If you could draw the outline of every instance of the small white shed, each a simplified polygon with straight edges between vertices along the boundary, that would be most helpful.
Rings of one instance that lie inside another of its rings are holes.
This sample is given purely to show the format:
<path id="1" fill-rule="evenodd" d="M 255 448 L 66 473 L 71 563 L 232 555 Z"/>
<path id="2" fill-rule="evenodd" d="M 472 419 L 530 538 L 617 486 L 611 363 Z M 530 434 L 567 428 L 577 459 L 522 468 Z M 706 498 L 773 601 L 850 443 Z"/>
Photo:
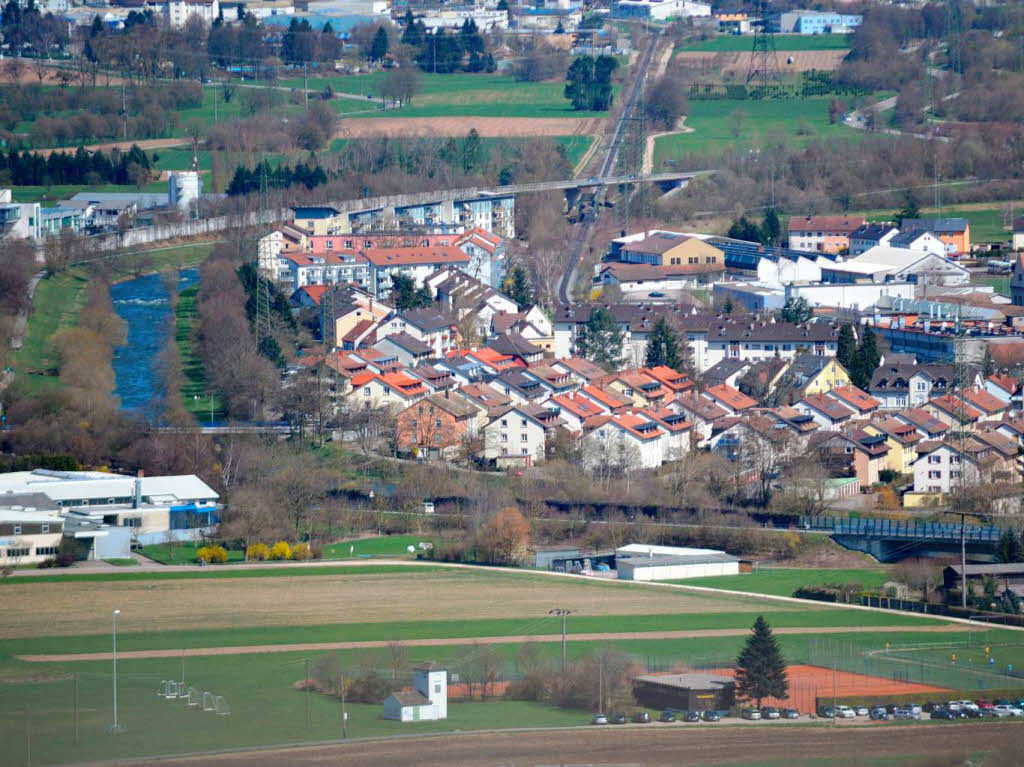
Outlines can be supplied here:
<path id="1" fill-rule="evenodd" d="M 433 721 L 447 719 L 447 672 L 445 668 L 435 663 L 425 663 L 413 668 L 413 691 L 392 693 L 383 703 L 382 718 L 405 722 L 416 721 Z"/>

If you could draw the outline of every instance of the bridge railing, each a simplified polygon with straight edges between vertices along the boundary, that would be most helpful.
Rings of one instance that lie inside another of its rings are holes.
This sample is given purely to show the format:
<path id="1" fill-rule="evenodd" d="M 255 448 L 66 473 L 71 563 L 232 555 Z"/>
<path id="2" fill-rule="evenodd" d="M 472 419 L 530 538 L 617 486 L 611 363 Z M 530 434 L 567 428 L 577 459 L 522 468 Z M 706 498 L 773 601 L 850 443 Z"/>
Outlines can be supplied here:
<path id="1" fill-rule="evenodd" d="M 876 518 L 840 518 L 823 516 L 801 517 L 801 527 L 808 530 L 825 531 L 835 535 L 933 540 L 959 540 L 961 535 L 960 524 L 950 523 L 892 520 Z M 1004 532 L 1000 527 L 969 525 L 964 529 L 965 537 L 968 542 L 996 543 Z"/>

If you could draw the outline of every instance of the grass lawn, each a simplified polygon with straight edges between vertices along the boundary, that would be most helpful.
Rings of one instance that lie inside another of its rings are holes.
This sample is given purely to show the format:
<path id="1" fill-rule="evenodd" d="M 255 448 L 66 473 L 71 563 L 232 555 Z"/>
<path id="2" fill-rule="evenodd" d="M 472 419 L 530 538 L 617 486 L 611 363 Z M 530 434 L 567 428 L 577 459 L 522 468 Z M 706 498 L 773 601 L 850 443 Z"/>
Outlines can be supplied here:
<path id="1" fill-rule="evenodd" d="M 1011 277 L 1003 275 L 972 274 L 971 279 L 972 284 L 987 286 L 992 287 L 996 292 L 1006 296 L 1010 296 L 1010 289 Z"/>
<path id="2" fill-rule="evenodd" d="M 141 547 L 141 552 L 144 556 L 162 563 L 175 565 L 190 564 L 196 564 L 198 547 L 192 544 L 176 543 L 172 547 L 165 544 L 154 544 Z M 228 563 L 244 562 L 244 552 L 237 550 L 228 550 Z"/>
<path id="3" fill-rule="evenodd" d="M 27 387 L 31 392 L 46 387 L 59 385 L 59 379 L 47 373 L 55 373 L 58 362 L 52 338 L 59 329 L 75 325 L 83 299 L 83 289 L 86 283 L 86 277 L 80 270 L 70 270 L 58 275 L 42 279 L 37 286 L 33 298 L 33 310 L 29 317 L 22 348 L 14 353 L 12 364 L 16 372 L 18 385 Z"/>
<path id="4" fill-rule="evenodd" d="M 776 34 L 774 37 L 776 49 L 782 51 L 844 50 L 848 48 L 850 36 L 845 34 L 800 35 L 796 34 Z M 686 51 L 752 51 L 753 40 L 752 36 L 732 35 L 719 35 L 709 39 L 681 46 L 677 50 Z"/>
<path id="5" fill-rule="evenodd" d="M 182 365 L 184 380 L 181 388 L 184 407 L 200 422 L 213 422 L 224 418 L 224 409 L 222 400 L 218 393 L 210 391 L 202 361 L 195 349 L 194 331 L 198 323 L 197 301 L 198 285 L 194 285 L 180 292 L 176 309 L 176 324 L 175 339 Z"/>
<path id="6" fill-rule="evenodd" d="M 827 583 L 860 583 L 868 590 L 877 590 L 889 578 L 884 568 L 860 569 L 817 569 L 773 568 L 758 572 L 727 576 L 716 576 L 675 581 L 673 582 L 696 586 L 702 586 L 768 595 L 789 596 L 799 587 L 812 585 L 821 585 Z"/>
<path id="7" fill-rule="evenodd" d="M 442 74 L 422 73 L 422 90 L 409 106 L 398 109 L 377 110 L 371 113 L 355 115 L 361 117 L 446 117 L 469 116 L 492 117 L 578 117 L 604 116 L 608 113 L 575 112 L 564 95 L 564 81 L 519 82 L 510 76 L 502 74 Z M 310 89 L 322 90 L 328 83 L 335 91 L 364 96 L 372 94 L 378 97 L 385 72 L 375 72 L 366 74 L 309 79 Z M 303 86 L 303 78 L 288 78 L 279 83 L 297 89 Z M 351 99 L 336 99 L 331 101 L 332 107 L 346 101 L 345 112 L 353 104 L 364 110 L 360 103 Z"/>
<path id="8" fill-rule="evenodd" d="M 409 535 L 396 535 L 366 538 L 330 544 L 324 547 L 324 559 L 346 559 L 374 557 L 397 557 L 408 558 L 416 556 L 408 552 L 407 547 L 412 546 L 416 549 L 421 541 L 430 541 L 425 537 Z"/>
<path id="9" fill-rule="evenodd" d="M 828 113 L 829 97 L 813 97 L 804 99 L 734 100 L 691 100 L 685 126 L 693 129 L 693 133 L 677 133 L 655 139 L 654 164 L 655 172 L 662 170 L 664 162 L 688 153 L 714 152 L 731 145 L 742 146 L 760 144 L 769 133 L 783 133 L 789 143 L 798 145 L 829 137 L 843 137 L 854 141 L 858 139 L 857 132 L 840 124 L 830 124 Z M 734 114 L 742 114 L 737 135 L 735 129 Z"/>

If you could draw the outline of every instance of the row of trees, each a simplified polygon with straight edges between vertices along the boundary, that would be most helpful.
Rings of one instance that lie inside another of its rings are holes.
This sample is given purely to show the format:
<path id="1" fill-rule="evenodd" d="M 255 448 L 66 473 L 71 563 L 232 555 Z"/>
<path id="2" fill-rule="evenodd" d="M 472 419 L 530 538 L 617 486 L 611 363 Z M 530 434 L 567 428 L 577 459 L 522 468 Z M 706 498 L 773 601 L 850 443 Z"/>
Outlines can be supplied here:
<path id="1" fill-rule="evenodd" d="M 122 152 L 115 147 L 108 156 L 102 149 L 90 153 L 80 146 L 74 154 L 62 152 L 53 152 L 46 156 L 26 151 L 19 153 L 13 149 L 6 155 L 0 154 L 0 178 L 4 178 L 8 184 L 17 186 L 30 185 L 71 184 L 96 184 L 137 185 L 145 182 L 151 169 L 151 162 L 147 153 L 135 144 L 128 152 Z"/>

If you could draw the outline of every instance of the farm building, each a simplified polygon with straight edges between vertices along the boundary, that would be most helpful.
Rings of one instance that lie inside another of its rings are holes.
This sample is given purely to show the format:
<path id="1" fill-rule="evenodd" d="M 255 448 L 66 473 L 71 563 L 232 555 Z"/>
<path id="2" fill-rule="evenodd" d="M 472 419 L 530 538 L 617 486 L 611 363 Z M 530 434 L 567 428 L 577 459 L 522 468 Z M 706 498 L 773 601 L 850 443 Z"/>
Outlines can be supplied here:
<path id="1" fill-rule="evenodd" d="M 586 570 L 602 565 L 614 566 L 615 554 L 611 551 L 597 551 L 590 549 L 585 549 L 575 546 L 533 546 L 528 548 L 528 552 L 534 556 L 534 568 L 563 572 L 570 572 Z"/>
<path id="2" fill-rule="evenodd" d="M 413 668 L 413 691 L 392 693 L 384 702 L 382 718 L 405 722 L 414 721 L 434 721 L 447 719 L 447 669 L 435 663 L 424 663 Z"/>
<path id="3" fill-rule="evenodd" d="M 633 681 L 633 690 L 635 698 L 642 706 L 658 709 L 672 709 L 694 711 L 714 710 L 719 711 L 729 710 L 735 704 L 735 681 L 731 677 L 697 673 L 686 674 L 646 675 L 636 677 Z"/>
<path id="4" fill-rule="evenodd" d="M 617 578 L 621 580 L 653 581 L 739 574 L 739 559 L 722 551 L 715 550 L 660 546 L 641 544 L 630 544 L 616 550 L 616 566 Z"/>
<path id="5" fill-rule="evenodd" d="M 1024 563 L 1008 563 L 1006 564 L 970 564 L 966 566 L 966 574 L 972 591 L 980 591 L 984 578 L 991 577 L 995 580 L 1000 593 L 1006 588 L 1020 595 L 1024 594 Z M 961 587 L 961 565 L 953 565 L 943 569 L 943 588 L 948 592 Z"/>

